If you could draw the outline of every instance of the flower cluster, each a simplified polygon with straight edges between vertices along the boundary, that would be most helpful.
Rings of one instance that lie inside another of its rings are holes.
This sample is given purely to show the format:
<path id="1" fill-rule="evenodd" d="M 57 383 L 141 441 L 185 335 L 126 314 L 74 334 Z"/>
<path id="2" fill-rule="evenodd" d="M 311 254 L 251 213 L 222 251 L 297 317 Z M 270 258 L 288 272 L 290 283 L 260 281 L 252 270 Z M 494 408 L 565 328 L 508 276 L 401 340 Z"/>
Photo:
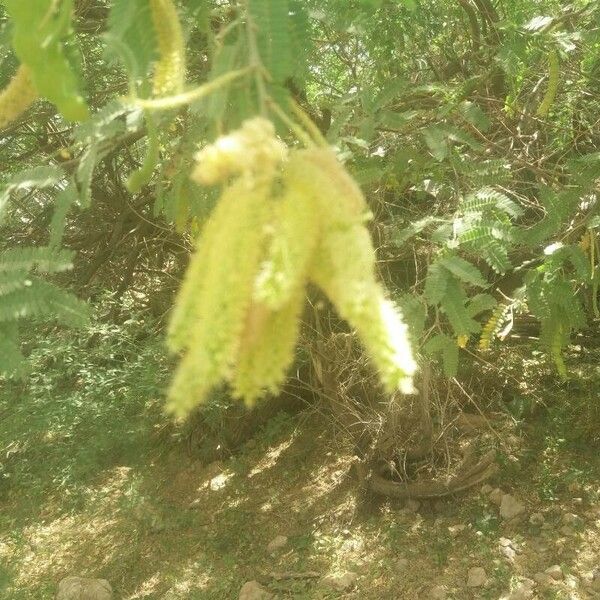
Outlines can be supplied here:
<path id="1" fill-rule="evenodd" d="M 38 94 L 32 80 L 29 68 L 22 64 L 8 85 L 0 94 L 0 128 L 4 127 L 20 116 L 37 98 Z"/>
<path id="2" fill-rule="evenodd" d="M 153 23 L 157 36 L 159 58 L 154 66 L 153 91 L 155 96 L 161 96 L 183 92 L 186 75 L 186 57 L 184 36 L 175 5 L 171 0 L 150 0 L 149 4 Z"/>
<path id="3" fill-rule="evenodd" d="M 225 187 L 219 203 L 204 228 L 179 296 L 170 326 L 169 337 L 171 348 L 185 353 L 171 388 L 169 409 L 182 416 L 202 401 L 208 391 L 223 379 L 230 381 L 234 394 L 251 404 L 264 393 L 278 391 L 293 360 L 307 283 L 315 283 L 326 293 L 342 317 L 355 328 L 388 390 L 413 391 L 412 379 L 416 369 L 406 327 L 396 306 L 388 299 L 375 274 L 375 253 L 365 222 L 368 217 L 367 205 L 358 187 L 329 149 L 288 150 L 275 136 L 271 123 L 255 118 L 237 131 L 200 152 L 193 178 L 210 184 L 234 175 L 240 175 Z"/>

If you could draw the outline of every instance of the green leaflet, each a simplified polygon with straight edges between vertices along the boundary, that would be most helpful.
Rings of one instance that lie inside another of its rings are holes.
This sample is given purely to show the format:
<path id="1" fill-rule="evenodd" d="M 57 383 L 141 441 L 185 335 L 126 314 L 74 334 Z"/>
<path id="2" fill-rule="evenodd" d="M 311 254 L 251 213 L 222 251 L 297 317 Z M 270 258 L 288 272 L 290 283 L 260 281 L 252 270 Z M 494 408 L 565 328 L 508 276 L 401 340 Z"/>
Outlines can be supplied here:
<path id="1" fill-rule="evenodd" d="M 427 128 L 423 133 L 426 144 L 436 160 L 441 162 L 448 156 L 452 143 L 462 144 L 466 145 L 475 150 L 481 150 L 481 144 L 470 135 L 464 131 L 455 127 L 447 125 L 440 125 Z"/>
<path id="2" fill-rule="evenodd" d="M 390 235 L 390 242 L 396 246 L 400 246 L 413 237 L 421 233 L 432 224 L 444 221 L 438 217 L 428 216 L 412 223 L 405 228 L 395 232 Z"/>
<path id="3" fill-rule="evenodd" d="M 430 305 L 434 306 L 440 303 L 445 295 L 447 290 L 447 285 L 449 278 L 449 272 L 436 262 L 429 266 L 425 282 L 425 289 L 424 291 L 425 297 Z"/>
<path id="4" fill-rule="evenodd" d="M 126 185 L 129 192 L 134 194 L 140 191 L 150 180 L 160 157 L 160 144 L 158 132 L 155 119 L 151 114 L 146 114 L 146 121 L 148 133 L 147 136 L 147 150 L 142 165 L 136 170 L 131 173 L 127 180 Z"/>
<path id="5" fill-rule="evenodd" d="M 150 66 L 156 57 L 156 38 L 148 0 L 112 0 L 108 23 L 108 31 L 105 36 L 107 51 L 109 55 L 118 58 L 123 62 L 131 80 L 134 85 L 140 82 L 150 70 Z"/>
<path id="6" fill-rule="evenodd" d="M 470 317 L 474 317 L 482 312 L 493 309 L 497 304 L 496 299 L 492 296 L 488 294 L 482 293 L 484 294 L 478 294 L 470 298 L 467 307 L 467 311 Z"/>
<path id="7" fill-rule="evenodd" d="M 87 322 L 88 314 L 87 305 L 71 294 L 47 282 L 37 279 L 32 279 L 26 287 L 20 288 L 0 297 L 0 322 L 5 323 L 13 322 L 25 318 L 55 318 L 67 325 L 74 326 L 81 326 Z"/>
<path id="8" fill-rule="evenodd" d="M 79 121 L 86 119 L 89 114 L 87 105 L 80 92 L 78 78 L 65 53 L 63 42 L 70 32 L 71 15 L 73 0 L 65 0 L 61 3 L 57 3 L 52 0 L 1 0 L 13 22 L 13 48 L 20 61 L 29 67 L 34 84 L 40 94 L 53 102 L 66 120 Z"/>
<path id="9" fill-rule="evenodd" d="M 412 342 L 415 346 L 419 343 L 423 333 L 427 316 L 427 307 L 422 298 L 413 294 L 404 294 L 397 299 L 397 302 L 403 315 L 409 330 L 409 335 Z"/>
<path id="10" fill-rule="evenodd" d="M 17 376 L 21 374 L 23 370 L 23 366 L 24 358 L 21 353 L 18 338 L 18 329 L 16 323 L 0 323 L 0 375 L 7 376 Z"/>
<path id="11" fill-rule="evenodd" d="M 287 77 L 291 76 L 295 68 L 293 57 L 290 52 L 289 35 L 290 31 L 289 4 L 288 0 L 279 0 L 275 2 L 268 0 L 248 0 L 248 7 L 255 24 L 259 29 L 257 33 L 257 42 L 261 60 L 271 75 L 275 83 L 282 83 Z"/>
<path id="12" fill-rule="evenodd" d="M 536 112 L 537 116 L 544 118 L 547 116 L 553 104 L 558 91 L 560 79 L 560 59 L 558 51 L 555 49 L 551 49 L 548 53 L 548 85 L 543 99 Z"/>
<path id="13" fill-rule="evenodd" d="M 483 188 L 469 195 L 462 201 L 460 206 L 462 211 L 467 212 L 474 212 L 483 211 L 491 209 L 497 209 L 505 213 L 510 217 L 517 218 L 523 214 L 523 210 L 513 201 L 504 194 L 491 188 Z"/>
<path id="14" fill-rule="evenodd" d="M 56 197 L 54 213 L 50 225 L 50 232 L 49 247 L 58 248 L 61 243 L 66 223 L 65 220 L 69 210 L 76 201 L 78 196 L 76 186 L 71 180 L 67 187 L 59 192 Z"/>
<path id="15" fill-rule="evenodd" d="M 486 287 L 489 285 L 481 273 L 478 268 L 471 263 L 460 257 L 455 255 L 452 255 L 443 257 L 438 260 L 438 263 L 464 282 L 480 287 Z"/>
<path id="16" fill-rule="evenodd" d="M 24 189 L 37 188 L 45 188 L 53 186 L 63 179 L 64 175 L 63 171 L 59 167 L 43 166 L 27 169 L 13 176 L 3 187 L 0 191 L 0 218 L 5 206 L 10 197 L 11 193 Z"/>
<path id="17" fill-rule="evenodd" d="M 15 290 L 28 286 L 30 282 L 27 276 L 28 274 L 26 270 L 12 270 L 14 271 L 0 272 L 0 297 Z"/>
<path id="18" fill-rule="evenodd" d="M 441 303 L 441 308 L 446 315 L 456 335 L 456 336 L 467 335 L 480 331 L 480 325 L 472 319 L 465 305 L 467 299 L 464 291 L 460 283 L 455 278 L 448 279 L 446 292 Z"/>
<path id="19" fill-rule="evenodd" d="M 30 248 L 13 248 L 0 253 L 0 273 L 28 271 L 35 268 L 40 272 L 49 273 L 55 273 L 69 270 L 72 266 L 73 252 L 65 249 L 58 249 L 47 247 L 32 247 Z"/>
<path id="20" fill-rule="evenodd" d="M 435 356 L 437 354 L 441 354 L 444 372 L 447 377 L 452 377 L 456 376 L 458 368 L 459 353 L 459 349 L 455 340 L 445 334 L 437 334 L 429 340 L 424 347 L 425 352 L 431 356 Z"/>

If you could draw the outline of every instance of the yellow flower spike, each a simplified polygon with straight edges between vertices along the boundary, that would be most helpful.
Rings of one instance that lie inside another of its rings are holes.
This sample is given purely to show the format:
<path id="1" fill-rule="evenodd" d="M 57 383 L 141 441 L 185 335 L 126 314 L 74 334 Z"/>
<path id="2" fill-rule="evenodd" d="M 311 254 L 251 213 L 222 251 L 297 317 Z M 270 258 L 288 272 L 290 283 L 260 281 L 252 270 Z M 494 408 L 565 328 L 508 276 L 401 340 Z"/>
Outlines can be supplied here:
<path id="1" fill-rule="evenodd" d="M 266 257 L 255 285 L 255 296 L 258 301 L 263 302 L 273 309 L 277 309 L 287 302 L 297 289 L 305 285 L 307 269 L 315 250 L 319 232 L 319 221 L 316 202 L 312 196 L 304 194 L 300 191 L 288 185 L 274 210 L 274 220 Z"/>
<path id="2" fill-rule="evenodd" d="M 155 96 L 161 96 L 183 92 L 185 83 L 186 65 L 185 40 L 175 5 L 171 0 L 150 0 L 150 7 L 152 19 L 157 36 L 159 52 L 159 59 L 154 66 L 153 91 Z"/>
<path id="3" fill-rule="evenodd" d="M 469 337 L 470 336 L 462 334 L 464 335 L 459 335 L 456 340 L 457 346 L 458 347 L 462 349 L 466 348 L 466 347 L 468 343 Z"/>
<path id="4" fill-rule="evenodd" d="M 196 154 L 197 165 L 192 174 L 192 178 L 197 182 L 204 185 L 210 185 L 223 181 L 229 176 L 242 174 L 254 178 L 259 177 L 268 180 L 272 179 L 278 166 L 287 157 L 287 147 L 275 137 L 275 130 L 271 122 L 261 117 L 245 121 L 240 129 L 230 134 L 217 139 L 215 143 L 208 146 Z"/>
<path id="5" fill-rule="evenodd" d="M 286 180 L 290 187 L 309 196 L 319 199 L 321 204 L 325 208 L 325 212 L 320 216 L 325 218 L 328 223 L 335 222 L 364 221 L 368 213 L 368 207 L 360 189 L 354 180 L 343 167 L 330 149 L 314 148 L 295 152 L 290 158 L 289 162 L 286 166 Z M 327 227 L 322 222 L 323 228 Z"/>
<path id="6" fill-rule="evenodd" d="M 260 117 L 246 122 L 241 128 L 199 152 L 193 178 L 200 183 L 212 184 L 237 175 L 237 179 L 227 188 L 202 233 L 175 308 L 168 338 L 173 349 L 187 351 L 171 387 L 169 411 L 186 415 L 216 383 L 226 378 L 232 382 L 234 395 L 251 404 L 266 391 L 277 392 L 294 357 L 306 282 L 310 279 L 324 290 L 339 312 L 357 332 L 388 390 L 413 393 L 412 379 L 417 367 L 408 340 L 408 332 L 398 309 L 387 299 L 375 276 L 375 252 L 365 222 L 369 209 L 358 186 L 327 148 L 293 151 L 287 161 L 287 148 L 276 138 L 272 124 Z M 279 197 L 271 196 L 278 170 L 282 191 Z"/>
<path id="7" fill-rule="evenodd" d="M 414 393 L 413 376 L 417 368 L 408 337 L 408 330 L 402 319 L 400 311 L 385 296 L 383 290 L 374 277 L 375 254 L 369 234 L 364 226 L 354 225 L 327 233 L 316 255 L 310 273 L 311 279 L 325 292 L 340 314 L 356 331 L 378 371 L 384 387 L 391 392 L 399 390 L 405 393 Z"/>
<path id="8" fill-rule="evenodd" d="M 222 379 L 229 376 L 238 351 L 241 336 L 245 327 L 247 312 L 251 302 L 253 286 L 263 252 L 266 225 L 270 209 L 270 186 L 264 183 L 251 186 L 247 180 L 238 180 L 225 190 L 216 209 L 199 241 L 197 252 L 193 258 L 180 294 L 169 331 L 171 348 L 187 348 L 187 353 L 179 368 L 169 395 L 170 399 L 168 409 L 177 414 L 187 413 L 190 407 L 203 402 L 203 394 Z"/>
<path id="9" fill-rule="evenodd" d="M 32 81 L 29 68 L 25 65 L 21 65 L 5 89 L 0 92 L 0 128 L 3 128 L 19 117 L 38 97 L 38 93 Z"/>
<path id="10" fill-rule="evenodd" d="M 299 332 L 300 318 L 305 302 L 304 287 L 299 287 L 284 306 L 274 311 L 261 304 L 254 305 L 249 313 L 246 334 L 243 339 L 233 379 L 234 396 L 244 399 L 247 405 L 253 405 L 257 398 L 267 392 L 275 393 L 279 390 L 294 359 L 294 352 Z"/>

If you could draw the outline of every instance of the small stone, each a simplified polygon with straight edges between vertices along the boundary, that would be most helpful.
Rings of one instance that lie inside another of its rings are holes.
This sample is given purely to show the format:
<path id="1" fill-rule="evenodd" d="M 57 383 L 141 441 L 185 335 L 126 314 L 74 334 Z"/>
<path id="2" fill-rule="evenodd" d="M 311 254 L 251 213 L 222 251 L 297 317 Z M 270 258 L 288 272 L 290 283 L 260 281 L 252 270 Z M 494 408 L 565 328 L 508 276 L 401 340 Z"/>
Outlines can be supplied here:
<path id="1" fill-rule="evenodd" d="M 575 530 L 571 527 L 567 525 L 563 525 L 559 530 L 562 535 L 569 537 L 575 535 Z"/>
<path id="2" fill-rule="evenodd" d="M 564 579 L 564 575 L 562 569 L 560 565 L 552 565 L 552 566 L 548 568 L 543 572 L 549 575 L 552 579 L 557 581 L 560 580 Z"/>
<path id="3" fill-rule="evenodd" d="M 482 567 L 472 567 L 468 572 L 467 587 L 480 587 L 484 586 L 487 581 L 487 575 L 485 571 Z"/>
<path id="4" fill-rule="evenodd" d="M 249 581 L 244 584 L 241 589 L 239 596 L 239 600 L 271 600 L 275 597 L 266 590 L 256 581 Z"/>
<path id="5" fill-rule="evenodd" d="M 404 509 L 409 512 L 416 513 L 419 509 L 421 505 L 421 504 L 418 500 L 412 499 L 408 499 L 405 504 Z"/>
<path id="6" fill-rule="evenodd" d="M 573 513 L 565 513 L 562 517 L 562 521 L 565 525 L 577 527 L 583 525 L 583 520 L 577 515 Z"/>
<path id="7" fill-rule="evenodd" d="M 447 596 L 447 595 L 446 591 L 444 587 L 440 585 L 437 585 L 430 590 L 429 597 L 430 600 L 445 600 Z"/>
<path id="8" fill-rule="evenodd" d="M 506 600 L 527 600 L 533 597 L 534 593 L 534 588 L 535 582 L 529 579 L 526 579 L 517 586 L 506 598 Z"/>
<path id="9" fill-rule="evenodd" d="M 492 486 L 488 484 L 484 484 L 481 488 L 480 492 L 481 492 L 482 495 L 488 495 L 493 491 L 493 487 Z"/>
<path id="10" fill-rule="evenodd" d="M 565 583 L 566 587 L 572 590 L 576 590 L 579 586 L 580 583 L 578 578 L 571 574 L 570 574 L 565 577 Z"/>
<path id="11" fill-rule="evenodd" d="M 593 572 L 588 571 L 582 574 L 582 578 L 583 584 L 587 587 L 591 587 L 593 582 Z"/>
<path id="12" fill-rule="evenodd" d="M 536 583 L 542 587 L 547 587 L 551 585 L 553 581 L 552 577 L 547 573 L 543 572 L 539 572 L 534 574 L 533 578 Z"/>
<path id="13" fill-rule="evenodd" d="M 466 527 L 466 525 L 462 524 L 458 524 L 456 525 L 450 526 L 449 525 L 448 530 L 450 534 L 453 538 L 457 537 L 460 533 L 464 531 Z"/>
<path id="14" fill-rule="evenodd" d="M 537 512 L 532 514 L 529 518 L 529 522 L 532 526 L 539 527 L 543 525 L 545 521 L 545 518 L 543 514 L 539 512 Z"/>
<path id="15" fill-rule="evenodd" d="M 494 504 L 498 506 L 500 506 L 504 495 L 504 492 L 499 488 L 495 488 L 489 495 L 490 501 Z"/>
<path id="16" fill-rule="evenodd" d="M 354 586 L 358 576 L 355 572 L 346 572 L 341 574 L 333 574 L 325 576 L 321 581 L 322 585 L 329 588 L 335 589 L 336 591 L 343 592 L 350 590 Z"/>
<path id="17" fill-rule="evenodd" d="M 71 576 L 60 581 L 56 596 L 56 600 L 112 600 L 113 596 L 113 591 L 109 582 L 104 579 L 94 579 Z"/>
<path id="18" fill-rule="evenodd" d="M 518 516 L 522 515 L 525 511 L 525 506 L 515 498 L 509 494 L 504 494 L 502 497 L 500 507 L 500 516 L 505 520 L 509 520 L 513 519 Z"/>
<path id="19" fill-rule="evenodd" d="M 581 506 L 585 503 L 584 502 L 583 498 L 579 497 L 575 497 L 571 499 L 574 505 Z"/>
<path id="20" fill-rule="evenodd" d="M 276 552 L 286 546 L 288 541 L 287 536 L 279 535 L 272 540 L 267 546 L 267 552 L 271 554 Z"/>

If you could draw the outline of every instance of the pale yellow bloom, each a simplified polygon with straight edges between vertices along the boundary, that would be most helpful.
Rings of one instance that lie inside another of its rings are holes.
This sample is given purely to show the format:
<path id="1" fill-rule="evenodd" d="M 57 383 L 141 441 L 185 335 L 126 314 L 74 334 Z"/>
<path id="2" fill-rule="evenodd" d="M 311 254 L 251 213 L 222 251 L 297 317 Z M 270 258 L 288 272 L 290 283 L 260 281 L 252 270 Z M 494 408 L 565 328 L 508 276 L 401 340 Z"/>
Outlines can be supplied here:
<path id="1" fill-rule="evenodd" d="M 38 93 L 33 83 L 29 69 L 26 65 L 21 65 L 5 89 L 0 92 L 0 128 L 4 127 L 19 117 L 38 97 Z"/>
<path id="2" fill-rule="evenodd" d="M 276 137 L 272 125 L 260 117 L 245 123 L 242 128 L 201 151 L 193 177 L 201 183 L 213 183 L 237 175 L 237 179 L 227 187 L 202 234 L 175 309 L 169 333 L 171 348 L 186 352 L 171 389 L 171 410 L 185 415 L 213 386 L 225 379 L 232 383 L 234 395 L 252 403 L 265 392 L 277 393 L 293 361 L 307 281 L 312 281 L 324 291 L 342 317 L 355 329 L 388 391 L 414 392 L 412 381 L 416 366 L 401 313 L 387 297 L 377 278 L 375 251 L 365 223 L 370 213 L 361 191 L 329 149 L 294 150 L 286 161 L 287 149 Z"/>
<path id="3" fill-rule="evenodd" d="M 275 170 L 287 155 L 287 147 L 281 141 L 276 138 L 274 128 L 271 121 L 258 117 L 245 122 L 239 130 L 218 139 L 212 144 L 199 151 L 196 156 L 197 165 L 192 174 L 192 178 L 200 184 L 209 185 L 220 182 L 233 175 L 244 174 L 251 177 L 269 180 L 274 176 Z"/>
<path id="4" fill-rule="evenodd" d="M 320 231 L 317 205 L 313 196 L 305 194 L 300 190 L 296 189 L 290 181 L 285 179 L 286 188 L 282 196 L 276 200 L 269 244 L 255 287 L 255 295 L 258 300 L 275 309 L 288 302 L 291 296 L 296 294 L 298 289 L 306 286 L 307 270 L 314 254 Z"/>
<path id="5" fill-rule="evenodd" d="M 253 287 L 263 252 L 266 224 L 269 214 L 268 186 L 262 185 L 250 186 L 246 180 L 238 180 L 224 191 L 219 203 L 198 242 L 198 247 L 179 295 L 169 329 L 169 343 L 173 349 L 187 351 L 172 385 L 170 411 L 180 414 L 186 414 L 188 401 L 196 405 L 202 401 L 204 393 L 230 373 L 236 357 L 251 300 Z"/>
<path id="6" fill-rule="evenodd" d="M 245 400 L 249 405 L 266 392 L 276 393 L 285 380 L 286 374 L 294 359 L 294 351 L 297 341 L 302 310 L 305 303 L 304 288 L 298 288 L 285 304 L 276 310 L 272 310 L 264 305 L 258 304 L 251 308 L 248 320 L 248 329 L 243 339 L 233 378 L 234 395 Z"/>
<path id="7" fill-rule="evenodd" d="M 157 36 L 159 54 L 159 58 L 154 66 L 153 91 L 155 96 L 163 96 L 182 92 L 185 84 L 186 68 L 186 60 L 185 41 L 182 29 L 173 0 L 149 0 L 152 19 Z"/>

